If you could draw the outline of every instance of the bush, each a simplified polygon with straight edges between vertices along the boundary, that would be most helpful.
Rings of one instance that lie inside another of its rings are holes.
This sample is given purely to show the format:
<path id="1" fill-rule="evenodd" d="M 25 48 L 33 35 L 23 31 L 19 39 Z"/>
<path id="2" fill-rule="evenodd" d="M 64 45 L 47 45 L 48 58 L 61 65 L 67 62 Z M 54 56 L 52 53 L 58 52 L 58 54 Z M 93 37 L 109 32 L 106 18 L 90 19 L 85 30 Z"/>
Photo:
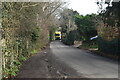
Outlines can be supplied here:
<path id="1" fill-rule="evenodd" d="M 69 34 L 66 35 L 63 41 L 65 44 L 70 45 L 74 45 L 74 41 L 77 40 L 77 42 L 80 38 L 79 34 L 77 30 L 72 30 L 74 31 L 70 31 Z"/>
<path id="2" fill-rule="evenodd" d="M 99 40 L 98 44 L 99 46 L 99 50 L 108 54 L 113 54 L 111 55 L 119 56 L 120 50 L 120 39 L 114 39 L 110 41 L 104 40 L 103 38 L 99 37 L 99 39 L 97 40 Z"/>

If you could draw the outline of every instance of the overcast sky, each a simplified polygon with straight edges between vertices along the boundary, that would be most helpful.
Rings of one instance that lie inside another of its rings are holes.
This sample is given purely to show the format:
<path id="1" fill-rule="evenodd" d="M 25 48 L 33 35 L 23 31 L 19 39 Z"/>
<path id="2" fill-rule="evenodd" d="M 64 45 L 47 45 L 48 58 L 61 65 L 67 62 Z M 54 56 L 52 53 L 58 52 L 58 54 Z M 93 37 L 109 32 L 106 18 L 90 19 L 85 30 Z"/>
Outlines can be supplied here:
<path id="1" fill-rule="evenodd" d="M 97 13 L 98 9 L 98 7 L 95 2 L 97 1 L 95 0 L 69 0 L 70 5 L 69 3 L 68 8 L 72 9 L 71 8 L 74 10 L 78 11 L 80 14 L 84 15 L 93 13 Z"/>

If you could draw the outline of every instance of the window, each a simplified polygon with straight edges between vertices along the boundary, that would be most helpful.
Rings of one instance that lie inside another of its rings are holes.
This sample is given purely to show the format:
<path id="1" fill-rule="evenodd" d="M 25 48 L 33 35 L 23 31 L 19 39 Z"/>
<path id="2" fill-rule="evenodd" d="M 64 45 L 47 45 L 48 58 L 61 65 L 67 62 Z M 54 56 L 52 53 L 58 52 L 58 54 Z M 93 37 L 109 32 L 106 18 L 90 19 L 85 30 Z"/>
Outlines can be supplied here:
<path id="1" fill-rule="evenodd" d="M 60 36 L 60 34 L 55 34 L 55 36 Z"/>

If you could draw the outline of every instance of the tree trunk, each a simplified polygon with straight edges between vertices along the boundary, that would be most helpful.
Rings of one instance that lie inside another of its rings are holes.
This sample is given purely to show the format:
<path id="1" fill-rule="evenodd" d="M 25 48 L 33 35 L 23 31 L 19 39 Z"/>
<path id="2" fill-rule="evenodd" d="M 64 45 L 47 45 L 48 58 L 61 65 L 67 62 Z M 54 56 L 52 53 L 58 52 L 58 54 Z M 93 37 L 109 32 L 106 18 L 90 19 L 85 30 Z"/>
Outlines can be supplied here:
<path id="1" fill-rule="evenodd" d="M 2 44 L 0 43 L 0 75 L 0 80 L 2 79 L 2 49 L 1 48 Z M 0 41 L 1 42 L 2 34 L 2 30 L 1 32 L 2 25 L 1 24 L 2 20 L 1 17 L 0 18 Z M 0 11 L 1 9 L 2 1 L 1 3 L 0 1 Z M 0 16 L 3 14 L 1 13 L 0 13 Z"/>
<path id="2" fill-rule="evenodd" d="M 1 41 L 0 45 L 0 80 L 2 79 L 2 47 L 1 49 L 2 44 L 2 40 L 1 40 L 2 36 L 1 27 L 1 22 L 0 24 L 0 43 Z"/>

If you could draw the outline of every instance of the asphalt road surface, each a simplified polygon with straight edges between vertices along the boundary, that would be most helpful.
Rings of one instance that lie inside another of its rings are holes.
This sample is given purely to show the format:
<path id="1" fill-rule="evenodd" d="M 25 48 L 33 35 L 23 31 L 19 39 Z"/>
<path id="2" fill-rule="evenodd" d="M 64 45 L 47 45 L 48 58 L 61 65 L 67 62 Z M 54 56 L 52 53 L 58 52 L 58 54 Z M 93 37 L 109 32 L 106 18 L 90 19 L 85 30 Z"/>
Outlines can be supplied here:
<path id="1" fill-rule="evenodd" d="M 107 58 L 91 54 L 87 51 L 79 49 L 69 46 L 65 45 L 59 41 L 55 41 L 51 42 L 50 46 L 52 53 L 62 61 L 63 61 L 68 65 L 74 69 L 79 73 L 77 74 L 81 74 L 85 77 L 90 78 L 118 78 L 118 62 L 116 61 L 111 60 Z"/>

